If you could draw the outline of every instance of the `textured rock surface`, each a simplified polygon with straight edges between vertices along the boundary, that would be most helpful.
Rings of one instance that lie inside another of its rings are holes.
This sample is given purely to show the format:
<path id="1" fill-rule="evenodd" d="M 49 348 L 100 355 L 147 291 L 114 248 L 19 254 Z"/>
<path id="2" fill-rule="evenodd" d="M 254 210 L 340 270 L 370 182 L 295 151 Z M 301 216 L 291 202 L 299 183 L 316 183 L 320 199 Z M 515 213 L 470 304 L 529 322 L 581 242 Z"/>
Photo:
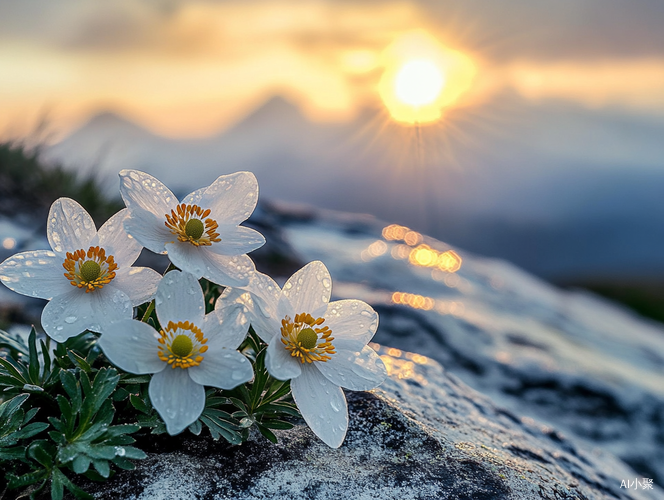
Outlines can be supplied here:
<path id="1" fill-rule="evenodd" d="M 348 393 L 350 424 L 347 439 L 339 450 L 331 450 L 316 438 L 302 422 L 289 431 L 279 431 L 280 445 L 272 446 L 262 438 L 234 447 L 186 435 L 170 445 L 174 451 L 153 452 L 134 472 L 122 472 L 107 484 L 94 486 L 98 499 L 157 500 L 201 499 L 375 499 L 429 499 L 433 500 L 486 499 L 664 499 L 664 493 L 656 487 L 650 491 L 620 488 L 622 479 L 634 479 L 634 473 L 610 454 L 577 445 L 552 429 L 498 408 L 490 400 L 444 372 L 439 364 L 423 356 L 403 352 L 398 356 L 387 355 L 384 347 L 381 352 L 390 372 L 390 379 L 374 393 Z"/>
<path id="2" fill-rule="evenodd" d="M 283 208 L 270 213 L 274 225 L 283 228 L 284 238 L 304 262 L 320 258 L 328 267 L 336 284 L 333 291 L 337 298 L 359 298 L 373 305 L 380 314 L 380 326 L 374 341 L 432 357 L 471 386 L 520 415 L 529 416 L 618 455 L 642 475 L 664 486 L 664 328 L 587 293 L 562 291 L 502 261 L 482 258 L 454 249 L 464 259 L 459 270 L 453 273 L 418 264 L 413 252 L 424 243 L 439 254 L 450 249 L 447 244 L 413 233 L 408 242 L 387 240 L 381 235 L 384 225 L 369 217 Z"/>

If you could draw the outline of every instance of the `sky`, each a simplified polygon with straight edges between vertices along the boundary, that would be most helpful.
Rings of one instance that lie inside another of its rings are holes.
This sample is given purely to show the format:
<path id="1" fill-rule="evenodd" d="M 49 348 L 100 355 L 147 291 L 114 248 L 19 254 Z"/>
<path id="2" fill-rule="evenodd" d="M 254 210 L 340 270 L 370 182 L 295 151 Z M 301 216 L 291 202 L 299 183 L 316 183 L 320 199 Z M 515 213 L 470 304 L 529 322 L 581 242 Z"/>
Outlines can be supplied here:
<path id="1" fill-rule="evenodd" d="M 664 1 L 655 0 L 66 0 L 0 0 L 0 140 L 31 136 L 52 143 L 51 159 L 76 168 L 92 169 L 114 181 L 119 168 L 138 168 L 155 174 L 177 189 L 198 187 L 222 174 L 246 168 L 258 175 L 262 197 L 313 204 L 327 208 L 372 214 L 386 221 L 407 225 L 465 249 L 509 260 L 546 278 L 573 276 L 664 276 L 664 197 Z"/>
<path id="2" fill-rule="evenodd" d="M 454 84 L 454 70 L 445 74 L 447 88 L 458 86 L 444 106 L 477 108 L 500 93 L 513 92 L 530 101 L 561 100 L 600 110 L 610 109 L 633 116 L 664 116 L 664 4 L 658 0 L 472 0 L 456 1 L 322 0 L 226 1 L 204 0 L 58 0 L 2 0 L 0 10 L 0 137 L 18 137 L 35 129 L 40 120 L 47 119 L 56 138 L 60 137 L 102 109 L 117 112 L 157 133 L 171 137 L 204 137 L 228 128 L 273 94 L 283 94 L 299 105 L 308 118 L 317 122 L 341 122 L 353 119 L 364 107 L 386 106 L 386 98 L 381 92 L 381 80 L 407 59 L 421 59 L 428 49 L 414 49 L 398 63 L 395 46 L 416 33 L 444 55 L 457 54 L 467 66 L 461 83 Z"/>

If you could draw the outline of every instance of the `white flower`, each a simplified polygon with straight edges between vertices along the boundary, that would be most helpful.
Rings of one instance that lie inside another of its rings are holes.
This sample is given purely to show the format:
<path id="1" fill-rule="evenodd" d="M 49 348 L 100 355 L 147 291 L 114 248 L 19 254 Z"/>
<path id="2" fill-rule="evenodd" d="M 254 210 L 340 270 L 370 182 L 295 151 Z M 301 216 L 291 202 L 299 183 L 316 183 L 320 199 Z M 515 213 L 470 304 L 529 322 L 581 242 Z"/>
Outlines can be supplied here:
<path id="1" fill-rule="evenodd" d="M 245 289 L 250 294 L 234 289 L 228 293 L 229 301 L 234 297 L 248 307 L 250 321 L 256 332 L 267 344 L 266 366 L 271 375 L 282 380 L 290 379 L 293 397 L 303 417 L 315 434 L 331 447 L 338 448 L 345 438 L 348 425 L 347 403 L 341 387 L 352 390 L 369 390 L 380 384 L 386 378 L 386 369 L 379 356 L 367 344 L 376 332 L 379 315 L 367 304 L 358 300 L 342 300 L 329 303 L 331 292 L 331 277 L 323 263 L 317 261 L 309 264 L 294 274 L 281 289 L 271 278 L 256 272 Z"/>
<path id="2" fill-rule="evenodd" d="M 246 285 L 250 275 L 255 269 L 253 263 L 245 254 L 265 244 L 265 239 L 257 231 L 238 225 L 251 215 L 257 203 L 258 187 L 255 176 L 249 172 L 242 172 L 221 176 L 209 186 L 198 190 L 185 197 L 180 203 L 170 190 L 157 179 L 143 172 L 123 169 L 120 173 L 121 181 L 120 192 L 131 214 L 125 224 L 126 231 L 148 249 L 157 253 L 167 253 L 174 265 L 198 278 L 203 277 L 219 285 L 238 286 Z"/>
<path id="3" fill-rule="evenodd" d="M 150 400 L 166 424 L 168 432 L 173 435 L 182 431 L 198 419 L 205 407 L 205 386 L 231 389 L 250 380 L 253 376 L 252 364 L 236 349 L 247 335 L 248 325 L 240 307 L 233 305 L 227 307 L 218 300 L 214 311 L 205 316 L 204 294 L 196 278 L 190 274 L 172 270 L 165 275 L 158 287 L 155 299 L 157 316 L 162 329 L 159 333 L 148 324 L 135 320 L 128 320 L 115 323 L 105 330 L 99 341 L 99 345 L 111 362 L 125 371 L 136 374 L 154 374 L 149 385 Z"/>
<path id="4" fill-rule="evenodd" d="M 50 209 L 47 226 L 47 235 L 52 251 L 43 250 L 19 253 L 5 260 L 0 266 L 0 280 L 9 288 L 21 294 L 50 300 L 42 312 L 42 326 L 48 335 L 59 342 L 87 330 L 102 332 L 105 326 L 114 321 L 133 318 L 133 307 L 151 300 L 161 276 L 150 268 L 131 267 L 140 254 L 142 247 L 136 240 L 127 235 L 123 227 L 123 221 L 129 214 L 125 208 L 113 216 L 97 231 L 90 215 L 76 202 L 68 198 L 60 198 L 54 202 Z"/>

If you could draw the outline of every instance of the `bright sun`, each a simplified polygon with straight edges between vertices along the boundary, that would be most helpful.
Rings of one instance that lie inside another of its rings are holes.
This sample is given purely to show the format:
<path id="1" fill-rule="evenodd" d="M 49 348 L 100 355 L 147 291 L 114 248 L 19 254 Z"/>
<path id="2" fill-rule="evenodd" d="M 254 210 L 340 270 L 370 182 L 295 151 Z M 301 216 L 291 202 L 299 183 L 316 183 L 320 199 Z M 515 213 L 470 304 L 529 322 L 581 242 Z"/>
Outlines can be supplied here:
<path id="1" fill-rule="evenodd" d="M 414 60 L 405 63 L 397 73 L 394 84 L 396 97 L 404 103 L 416 107 L 433 103 L 440 94 L 443 88 L 445 81 L 442 71 L 435 63 L 429 60 Z"/>
<path id="2" fill-rule="evenodd" d="M 384 72 L 379 85 L 379 92 L 392 117 L 397 121 L 412 124 L 430 123 L 440 119 L 444 108 L 454 105 L 462 94 L 466 92 L 470 87 L 476 71 L 475 66 L 471 60 L 463 54 L 443 46 L 432 37 L 423 31 L 404 34 L 385 50 L 383 57 Z"/>

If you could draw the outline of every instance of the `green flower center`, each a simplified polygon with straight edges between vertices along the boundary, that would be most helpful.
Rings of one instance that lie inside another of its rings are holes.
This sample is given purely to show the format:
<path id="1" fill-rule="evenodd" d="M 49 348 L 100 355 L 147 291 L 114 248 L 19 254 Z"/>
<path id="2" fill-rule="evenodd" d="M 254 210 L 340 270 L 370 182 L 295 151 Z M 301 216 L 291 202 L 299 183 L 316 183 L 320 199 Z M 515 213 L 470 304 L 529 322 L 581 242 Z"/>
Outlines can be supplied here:
<path id="1" fill-rule="evenodd" d="M 93 282 L 99 278 L 101 273 L 101 266 L 96 262 L 92 260 L 88 260 L 83 263 L 80 267 L 80 275 L 84 281 L 89 283 Z"/>
<path id="2" fill-rule="evenodd" d="M 171 352 L 179 357 L 187 357 L 192 352 L 193 348 L 193 343 L 189 336 L 181 334 L 175 337 L 172 342 L 171 347 Z"/>
<path id="3" fill-rule="evenodd" d="M 305 349 L 311 349 L 315 347 L 318 339 L 317 335 L 312 328 L 304 328 L 297 336 L 297 342 L 301 344 Z"/>
<path id="4" fill-rule="evenodd" d="M 186 223 L 185 228 L 185 234 L 192 239 L 197 240 L 203 235 L 205 227 L 202 221 L 198 219 L 192 218 Z"/>

